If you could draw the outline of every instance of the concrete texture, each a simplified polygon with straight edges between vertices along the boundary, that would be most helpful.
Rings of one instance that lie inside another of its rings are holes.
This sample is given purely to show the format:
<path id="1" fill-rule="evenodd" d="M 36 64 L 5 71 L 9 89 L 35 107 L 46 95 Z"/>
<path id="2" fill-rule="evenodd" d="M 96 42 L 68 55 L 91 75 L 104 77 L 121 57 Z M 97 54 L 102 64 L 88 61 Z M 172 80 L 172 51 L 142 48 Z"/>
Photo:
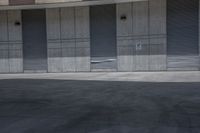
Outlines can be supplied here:
<path id="1" fill-rule="evenodd" d="M 159 73 L 95 73 L 41 74 L 28 74 L 6 75 L 0 75 L 0 132 L 3 133 L 200 133 L 200 85 L 200 72 L 168 72 L 170 73 L 161 72 Z"/>
<path id="2" fill-rule="evenodd" d="M 94 73 L 96 72 L 82 73 L 37 73 L 39 74 L 34 73 L 12 74 L 0 74 L 0 79 L 48 79 L 67 80 L 83 80 L 112 81 L 127 81 L 146 82 L 200 82 L 200 71 L 174 71 L 172 72 L 100 72 Z"/>
<path id="3" fill-rule="evenodd" d="M 48 72 L 86 72 L 90 71 L 90 44 L 89 21 L 89 9 L 88 5 L 83 7 L 70 7 L 51 9 L 46 9 L 47 24 L 48 52 Z"/>
<path id="4" fill-rule="evenodd" d="M 139 2 L 125 3 L 121 3 L 117 4 L 117 39 L 118 61 L 118 71 L 122 72 L 141 71 L 167 71 L 167 54 L 166 48 L 167 44 L 166 37 L 167 39 L 166 32 L 166 0 L 150 0 L 148 1 Z M 127 15 L 127 21 L 121 20 L 121 18 L 124 14 Z"/>
<path id="5" fill-rule="evenodd" d="M 16 26 L 13 24 L 17 21 L 21 22 L 21 11 L 19 10 L 14 10 L 16 11 L 11 10 L 9 11 L 0 11 L 0 19 L 1 17 L 0 24 L 0 73 L 11 73 L 16 72 L 14 73 L 22 72 L 23 70 L 22 48 L 22 26 Z"/>

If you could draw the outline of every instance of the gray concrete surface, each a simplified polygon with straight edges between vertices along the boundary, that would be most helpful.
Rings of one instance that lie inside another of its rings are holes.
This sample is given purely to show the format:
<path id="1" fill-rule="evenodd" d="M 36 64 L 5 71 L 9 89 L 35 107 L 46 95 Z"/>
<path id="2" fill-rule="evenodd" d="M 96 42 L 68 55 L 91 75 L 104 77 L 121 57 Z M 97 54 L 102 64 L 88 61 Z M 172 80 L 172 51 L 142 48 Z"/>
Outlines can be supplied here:
<path id="1" fill-rule="evenodd" d="M 200 71 L 172 71 L 170 72 L 104 72 L 94 73 L 96 72 L 88 73 L 43 73 L 33 74 L 29 73 L 21 74 L 0 74 L 0 79 L 48 79 L 67 80 L 89 80 L 108 81 L 130 81 L 149 82 L 200 82 Z"/>
<path id="2" fill-rule="evenodd" d="M 199 72 L 179 72 L 169 73 L 162 72 L 158 73 L 104 73 L 48 74 L 27 74 L 5 75 L 0 75 L 0 133 L 200 133 L 200 83 Z"/>

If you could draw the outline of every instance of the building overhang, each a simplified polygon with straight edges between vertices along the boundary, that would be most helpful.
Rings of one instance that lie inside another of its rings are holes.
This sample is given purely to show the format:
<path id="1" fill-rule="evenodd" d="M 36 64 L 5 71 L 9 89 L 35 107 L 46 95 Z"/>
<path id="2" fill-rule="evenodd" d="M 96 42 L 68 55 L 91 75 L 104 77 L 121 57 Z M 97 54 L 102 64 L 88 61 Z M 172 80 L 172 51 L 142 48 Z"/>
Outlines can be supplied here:
<path id="1" fill-rule="evenodd" d="M 26 9 L 37 9 L 52 8 L 67 7 L 84 6 L 100 5 L 107 4 L 112 4 L 121 3 L 132 2 L 145 1 L 149 1 L 147 0 L 89 0 L 85 1 L 81 0 L 73 0 L 70 2 L 62 2 L 52 3 L 48 2 L 50 3 L 45 3 L 39 2 L 33 5 L 6 5 L 0 6 L 0 10 L 9 10 Z"/>

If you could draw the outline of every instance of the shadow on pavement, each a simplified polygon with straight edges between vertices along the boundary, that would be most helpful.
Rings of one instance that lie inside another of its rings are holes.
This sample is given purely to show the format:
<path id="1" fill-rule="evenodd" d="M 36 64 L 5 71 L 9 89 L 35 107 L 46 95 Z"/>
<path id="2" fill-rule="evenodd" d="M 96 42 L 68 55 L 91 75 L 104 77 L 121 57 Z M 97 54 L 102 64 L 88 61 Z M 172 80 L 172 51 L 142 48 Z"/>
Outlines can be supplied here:
<path id="1" fill-rule="evenodd" d="M 0 133 L 200 133 L 200 83 L 167 83 L 139 82 L 125 82 L 103 81 L 54 80 L 28 79 L 13 79 L 11 80 L 0 80 Z"/>

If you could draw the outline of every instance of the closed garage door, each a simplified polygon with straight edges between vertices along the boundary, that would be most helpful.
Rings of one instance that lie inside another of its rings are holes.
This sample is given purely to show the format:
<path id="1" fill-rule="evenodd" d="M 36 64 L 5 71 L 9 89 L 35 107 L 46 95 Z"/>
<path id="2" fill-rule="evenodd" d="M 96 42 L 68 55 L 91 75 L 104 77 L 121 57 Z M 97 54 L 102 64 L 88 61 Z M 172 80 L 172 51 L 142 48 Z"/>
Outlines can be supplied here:
<path id="1" fill-rule="evenodd" d="M 91 39 L 91 67 L 92 71 L 116 71 L 117 66 L 117 62 L 116 60 L 117 56 L 116 41 L 116 6 L 114 5 L 102 5 L 100 6 L 91 6 L 90 9 L 90 19 Z"/>
<path id="2" fill-rule="evenodd" d="M 27 72 L 25 71 L 42 72 L 40 71 L 45 72 L 47 71 L 47 50 L 46 31 L 46 23 L 45 10 L 23 10 L 22 12 L 23 32 L 23 46 L 24 66 L 24 71 Z"/>
<path id="3" fill-rule="evenodd" d="M 171 70 L 199 70 L 199 25 L 199 0 L 167 0 L 167 31 L 168 43 L 167 47 L 168 57 L 168 69 Z"/>

